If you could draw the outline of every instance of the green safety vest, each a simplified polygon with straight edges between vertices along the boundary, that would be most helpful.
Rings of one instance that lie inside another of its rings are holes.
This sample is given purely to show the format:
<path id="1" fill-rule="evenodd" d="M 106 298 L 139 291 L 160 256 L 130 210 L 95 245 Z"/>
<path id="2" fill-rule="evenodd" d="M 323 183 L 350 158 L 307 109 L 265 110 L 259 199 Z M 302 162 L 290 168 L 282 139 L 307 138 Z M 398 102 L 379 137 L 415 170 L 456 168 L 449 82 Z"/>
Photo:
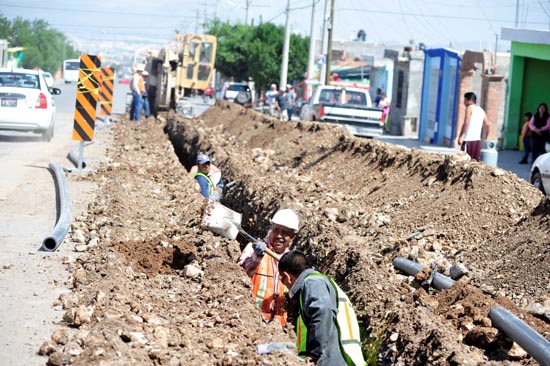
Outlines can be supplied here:
<path id="1" fill-rule="evenodd" d="M 194 178 L 196 178 L 198 176 L 202 176 L 207 179 L 207 180 L 209 184 L 210 189 L 209 190 L 209 195 L 211 196 L 214 192 L 214 186 L 215 188 L 213 181 L 205 174 L 201 172 L 197 172 L 196 174 L 195 172 Z"/>
<path id="2" fill-rule="evenodd" d="M 366 366 L 361 349 L 360 332 L 356 316 L 351 303 L 348 297 L 340 287 L 329 277 L 321 273 L 315 272 L 308 275 L 306 278 L 310 276 L 321 276 L 327 279 L 333 287 L 338 298 L 337 305 L 338 312 L 335 324 L 338 330 L 339 344 L 342 355 L 348 366 Z M 299 314 L 296 327 L 297 339 L 296 344 L 299 356 L 306 356 L 307 328 L 303 320 L 303 311 L 302 296 L 300 292 L 299 301 Z"/>

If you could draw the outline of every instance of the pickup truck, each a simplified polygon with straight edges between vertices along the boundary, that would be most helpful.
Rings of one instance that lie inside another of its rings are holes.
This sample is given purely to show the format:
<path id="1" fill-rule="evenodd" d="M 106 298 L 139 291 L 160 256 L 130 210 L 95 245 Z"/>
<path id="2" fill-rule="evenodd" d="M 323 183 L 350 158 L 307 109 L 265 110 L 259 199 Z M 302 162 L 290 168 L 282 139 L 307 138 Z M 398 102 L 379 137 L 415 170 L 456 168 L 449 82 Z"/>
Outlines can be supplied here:
<path id="1" fill-rule="evenodd" d="M 371 137 L 383 134 L 384 123 L 382 119 L 383 109 L 372 107 L 372 103 L 368 90 L 361 88 L 322 85 L 317 87 L 309 101 L 303 105 L 300 116 L 303 121 L 317 121 L 338 124 L 345 128 L 354 135 L 358 136 Z"/>

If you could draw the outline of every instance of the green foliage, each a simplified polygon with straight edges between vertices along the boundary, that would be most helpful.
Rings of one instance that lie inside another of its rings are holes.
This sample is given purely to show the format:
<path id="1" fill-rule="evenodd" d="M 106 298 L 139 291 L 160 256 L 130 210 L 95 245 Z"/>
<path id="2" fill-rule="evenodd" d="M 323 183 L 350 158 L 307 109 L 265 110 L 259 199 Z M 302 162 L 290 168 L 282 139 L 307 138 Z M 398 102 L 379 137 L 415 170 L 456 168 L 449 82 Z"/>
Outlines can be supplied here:
<path id="1" fill-rule="evenodd" d="M 64 59 L 74 58 L 78 58 L 79 54 L 70 44 L 67 38 L 64 34 L 49 26 L 46 21 L 38 19 L 31 21 L 17 17 L 11 21 L 6 18 L 0 13 L 0 39 L 7 39 L 10 47 L 24 47 L 23 53 L 24 57 L 21 67 L 26 68 L 39 68 L 54 74 L 60 68 Z"/>
<path id="2" fill-rule="evenodd" d="M 266 90 L 271 83 L 278 84 L 280 77 L 284 39 L 284 27 L 268 23 L 262 23 L 257 26 L 244 25 L 240 24 L 233 25 L 218 20 L 214 20 L 206 25 L 206 33 L 217 36 L 216 68 L 227 78 L 231 77 L 236 81 L 246 81 L 249 77 L 253 79 L 257 90 Z M 303 78 L 306 71 L 309 45 L 309 39 L 292 34 L 290 39 L 288 73 L 288 82 Z"/>
<path id="3" fill-rule="evenodd" d="M 362 342 L 362 351 L 365 361 L 365 366 L 376 366 L 378 362 L 378 355 L 383 341 L 387 338 L 387 334 L 388 328 L 390 324 L 396 321 L 397 317 L 396 313 L 391 313 L 386 316 L 385 321 L 378 333 L 371 332 L 366 325 L 369 323 L 366 319 L 358 319 L 359 321 L 360 331 L 362 335 L 368 334 L 364 342 Z"/>

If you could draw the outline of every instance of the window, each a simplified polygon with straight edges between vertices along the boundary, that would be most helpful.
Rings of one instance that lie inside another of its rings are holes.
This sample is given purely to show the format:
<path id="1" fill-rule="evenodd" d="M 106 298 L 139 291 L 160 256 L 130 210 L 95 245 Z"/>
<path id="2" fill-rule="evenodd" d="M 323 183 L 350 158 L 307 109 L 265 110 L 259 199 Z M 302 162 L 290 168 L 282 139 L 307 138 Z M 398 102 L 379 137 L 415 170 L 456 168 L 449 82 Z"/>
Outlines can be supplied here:
<path id="1" fill-rule="evenodd" d="M 0 85 L 5 86 L 9 86 L 23 88 L 35 89 L 39 89 L 39 82 L 38 75 L 34 74 L 16 73 L 12 73 L 6 72 L 4 73 L 0 73 Z"/>

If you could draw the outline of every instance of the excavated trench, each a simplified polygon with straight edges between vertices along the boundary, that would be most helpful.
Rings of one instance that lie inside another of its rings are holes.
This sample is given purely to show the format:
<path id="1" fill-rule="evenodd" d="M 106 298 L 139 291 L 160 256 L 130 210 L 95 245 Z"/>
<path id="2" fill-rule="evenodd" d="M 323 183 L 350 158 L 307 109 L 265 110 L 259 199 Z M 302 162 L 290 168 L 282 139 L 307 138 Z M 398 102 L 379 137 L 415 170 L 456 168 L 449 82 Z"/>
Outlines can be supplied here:
<path id="1" fill-rule="evenodd" d="M 250 281 L 236 262 L 245 241 L 234 242 L 200 229 L 202 199 L 189 172 L 199 152 L 207 153 L 222 170 L 227 189 L 222 203 L 243 215 L 243 227 L 254 236 L 263 237 L 269 228 L 269 219 L 278 208 L 291 207 L 300 215 L 301 229 L 295 243 L 318 269 L 332 276 L 349 295 L 364 327 L 363 338 L 369 342 L 369 365 L 525 365 L 535 363 L 492 326 L 487 312 L 496 303 L 516 314 L 549 340 L 549 323 L 524 311 L 531 303 L 544 303 L 550 267 L 531 263 L 548 263 L 547 239 L 550 228 L 548 205 L 536 190 L 515 175 L 476 163 L 404 149 L 376 141 L 357 139 L 338 128 L 318 123 L 281 123 L 234 104 L 218 101 L 202 117 L 191 119 L 169 114 L 165 125 L 124 121 L 113 126 L 114 139 L 105 164 L 94 178 L 100 185 L 97 200 L 90 205 L 88 213 L 73 225 L 72 237 L 78 229 L 88 236 L 89 253 L 74 264 L 73 293 L 60 299 L 67 326 L 40 350 L 49 357 L 49 364 L 254 365 L 300 365 L 290 354 L 257 355 L 256 346 L 261 343 L 292 340 L 292 334 L 285 334 L 274 324 L 262 325 L 256 305 L 250 295 Z M 411 259 L 448 275 L 451 264 L 462 263 L 469 269 L 468 275 L 448 290 L 438 292 L 396 271 L 391 262 L 397 256 Z"/>
<path id="2" fill-rule="evenodd" d="M 486 329 L 488 306 L 494 303 L 522 312 L 511 301 L 488 296 L 474 287 L 463 286 L 464 298 L 455 296 L 448 308 L 438 304 L 448 301 L 443 294 L 429 295 L 419 284 L 409 288 L 408 279 L 395 272 L 388 263 L 399 253 L 447 272 L 450 265 L 463 259 L 462 253 L 500 232 L 509 230 L 532 209 L 531 205 L 538 199 L 537 192 L 523 194 L 511 204 L 513 215 L 503 210 L 495 184 L 502 184 L 502 191 L 524 189 L 517 178 L 471 162 L 407 151 L 374 141 L 356 139 L 337 129 L 317 124 L 282 124 L 230 104 L 220 102 L 199 120 L 169 119 L 165 129 L 182 164 L 189 170 L 200 151 L 211 155 L 223 172 L 228 187 L 222 200 L 225 205 L 243 214 L 245 229 L 260 238 L 268 229 L 268 219 L 279 208 L 290 206 L 303 217 L 303 225 L 294 245 L 308 254 L 310 260 L 320 271 L 330 274 L 351 295 L 364 328 L 363 336 L 374 348 L 379 345 L 379 364 L 395 364 L 402 360 L 407 364 L 463 364 L 479 362 L 515 361 L 510 351 L 511 343 L 503 334 L 494 334 Z M 484 222 L 466 236 L 463 232 L 462 223 Z M 534 321 L 542 332 L 548 332 L 548 324 Z M 391 209 L 404 207 L 405 218 Z M 453 307 L 470 309 L 457 316 Z M 480 310 L 471 310 L 473 301 Z"/>

